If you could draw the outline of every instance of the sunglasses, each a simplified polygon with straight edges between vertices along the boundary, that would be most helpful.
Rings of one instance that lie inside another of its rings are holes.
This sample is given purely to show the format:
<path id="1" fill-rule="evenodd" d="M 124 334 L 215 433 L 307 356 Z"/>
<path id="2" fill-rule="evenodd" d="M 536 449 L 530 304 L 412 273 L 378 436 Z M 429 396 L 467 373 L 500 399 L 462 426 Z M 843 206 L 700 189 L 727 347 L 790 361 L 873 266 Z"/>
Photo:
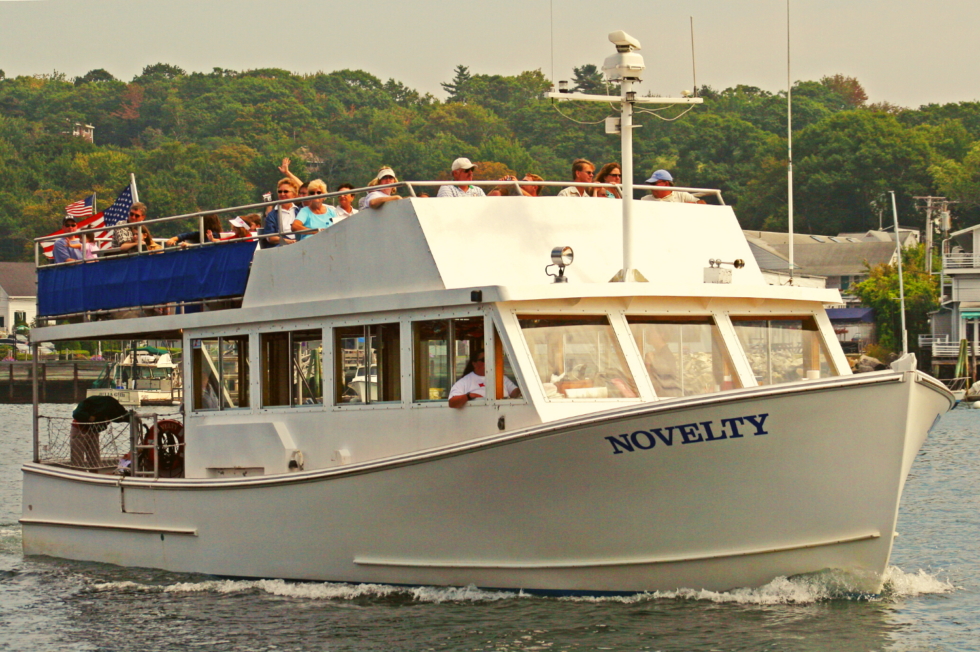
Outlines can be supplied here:
<path id="1" fill-rule="evenodd" d="M 608 173 L 607 178 L 622 178 L 622 175 L 620 174 L 609 174 Z"/>
<path id="2" fill-rule="evenodd" d="M 277 193 L 280 194 L 287 194 L 292 191 L 288 190 L 278 190 Z"/>
<path id="3" fill-rule="evenodd" d="M 131 216 L 141 216 L 141 213 L 137 211 L 132 211 L 128 214 Z"/>

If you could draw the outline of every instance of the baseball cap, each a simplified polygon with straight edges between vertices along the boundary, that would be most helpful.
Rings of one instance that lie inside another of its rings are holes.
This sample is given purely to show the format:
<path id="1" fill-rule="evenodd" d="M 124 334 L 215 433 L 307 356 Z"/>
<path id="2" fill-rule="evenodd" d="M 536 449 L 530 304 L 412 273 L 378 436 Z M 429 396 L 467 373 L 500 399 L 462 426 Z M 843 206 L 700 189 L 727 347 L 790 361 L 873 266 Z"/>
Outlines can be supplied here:
<path id="1" fill-rule="evenodd" d="M 468 170 L 478 167 L 467 158 L 457 158 L 452 165 L 452 171 L 456 171 L 460 169 Z"/>
<path id="2" fill-rule="evenodd" d="M 245 228 L 249 228 L 248 223 L 240 217 L 236 217 L 229 221 L 230 225 L 234 227 Z"/>
<path id="3" fill-rule="evenodd" d="M 383 177 L 390 176 L 394 178 L 397 178 L 394 172 L 391 168 L 386 168 L 381 169 L 378 173 L 376 178 L 380 181 Z"/>
<path id="4" fill-rule="evenodd" d="M 63 226 L 67 226 L 69 223 L 73 225 L 76 224 L 76 220 L 73 216 L 67 215 L 63 220 Z"/>
<path id="5" fill-rule="evenodd" d="M 650 178 L 646 180 L 646 183 L 654 183 L 657 181 L 664 181 L 673 182 L 672 175 L 667 171 L 662 169 L 654 172 Z"/>

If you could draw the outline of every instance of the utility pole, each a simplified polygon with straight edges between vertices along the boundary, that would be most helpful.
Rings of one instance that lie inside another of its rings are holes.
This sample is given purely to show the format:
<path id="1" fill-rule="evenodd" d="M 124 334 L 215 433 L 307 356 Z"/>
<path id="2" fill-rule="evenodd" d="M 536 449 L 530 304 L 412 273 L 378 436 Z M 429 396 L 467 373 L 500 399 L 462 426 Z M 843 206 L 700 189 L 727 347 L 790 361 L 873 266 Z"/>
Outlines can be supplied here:
<path id="1" fill-rule="evenodd" d="M 944 231 L 948 230 L 948 205 L 954 202 L 949 202 L 946 197 L 922 196 L 915 196 L 915 200 L 925 202 L 924 206 L 920 204 L 919 208 L 923 208 L 926 213 L 925 232 L 926 240 L 925 263 L 925 269 L 927 274 L 932 274 L 932 250 L 934 246 L 934 222 L 932 217 L 934 208 L 939 208 L 939 216 L 942 221 L 941 227 Z"/>

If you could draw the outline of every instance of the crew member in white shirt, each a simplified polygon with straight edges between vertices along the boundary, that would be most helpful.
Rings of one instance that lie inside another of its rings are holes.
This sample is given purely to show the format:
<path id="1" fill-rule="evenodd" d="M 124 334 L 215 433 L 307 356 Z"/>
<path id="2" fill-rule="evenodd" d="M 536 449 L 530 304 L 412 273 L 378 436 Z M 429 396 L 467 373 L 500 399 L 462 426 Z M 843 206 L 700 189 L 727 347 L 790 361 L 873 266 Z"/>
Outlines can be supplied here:
<path id="1" fill-rule="evenodd" d="M 448 185 L 440 187 L 436 197 L 485 197 L 484 191 L 479 187 L 466 185 L 453 186 Z M 454 181 L 472 181 L 474 171 L 476 167 L 468 158 L 457 158 L 452 165 L 451 171 Z"/>
<path id="2" fill-rule="evenodd" d="M 669 189 L 673 184 L 673 179 L 671 174 L 667 171 L 661 169 L 654 172 L 652 176 L 646 180 L 647 184 L 664 187 L 666 190 L 651 190 L 651 194 L 642 198 L 642 200 L 681 203 L 694 203 L 705 204 L 704 201 L 685 191 L 673 191 Z"/>
<path id="3" fill-rule="evenodd" d="M 449 406 L 453 408 L 463 408 L 471 399 L 486 398 L 485 375 L 485 352 L 480 351 L 467 365 L 463 376 L 452 386 L 449 396 Z M 512 380 L 505 376 L 503 378 L 505 394 L 512 399 L 520 396 L 520 390 Z"/>

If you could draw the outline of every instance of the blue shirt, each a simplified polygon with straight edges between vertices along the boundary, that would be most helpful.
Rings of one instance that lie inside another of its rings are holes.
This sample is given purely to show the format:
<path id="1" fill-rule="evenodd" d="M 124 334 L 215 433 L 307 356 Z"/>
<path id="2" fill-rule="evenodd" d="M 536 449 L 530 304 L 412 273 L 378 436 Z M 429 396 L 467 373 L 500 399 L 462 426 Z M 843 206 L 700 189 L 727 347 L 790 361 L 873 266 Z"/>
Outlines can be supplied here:
<path id="1" fill-rule="evenodd" d="M 53 255 L 55 263 L 64 263 L 73 260 L 82 260 L 82 250 L 70 247 L 68 243 L 68 238 L 63 238 L 56 241 L 53 247 Z"/>
<path id="2" fill-rule="evenodd" d="M 302 223 L 305 228 L 314 229 L 324 229 L 330 227 L 333 223 L 334 218 L 337 217 L 337 212 L 332 206 L 324 205 L 326 212 L 319 215 L 315 213 L 308 207 L 303 207 L 300 211 L 296 218 Z M 301 239 L 310 236 L 314 234 L 304 234 Z"/>

